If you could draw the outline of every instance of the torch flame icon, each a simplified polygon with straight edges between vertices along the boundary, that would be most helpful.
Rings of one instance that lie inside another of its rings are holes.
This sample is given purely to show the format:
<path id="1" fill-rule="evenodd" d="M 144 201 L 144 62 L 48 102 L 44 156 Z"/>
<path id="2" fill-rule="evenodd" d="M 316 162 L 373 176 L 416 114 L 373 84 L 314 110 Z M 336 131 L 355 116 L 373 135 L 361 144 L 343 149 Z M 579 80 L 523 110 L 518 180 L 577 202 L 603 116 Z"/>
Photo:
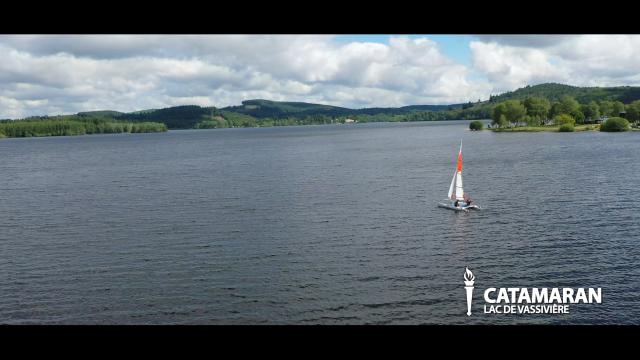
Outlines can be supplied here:
<path id="1" fill-rule="evenodd" d="M 468 308 L 467 315 L 470 316 L 471 314 L 471 309 L 472 295 L 474 287 L 474 283 L 475 277 L 471 271 L 466 266 L 465 270 L 466 268 L 464 275 L 464 280 L 467 299 L 467 310 Z"/>
<path id="2" fill-rule="evenodd" d="M 467 266 L 465 272 L 464 277 L 465 281 L 465 285 L 469 286 L 473 286 L 473 284 L 475 277 L 471 271 L 470 271 Z M 466 284 L 469 282 L 470 282 L 470 284 Z"/>

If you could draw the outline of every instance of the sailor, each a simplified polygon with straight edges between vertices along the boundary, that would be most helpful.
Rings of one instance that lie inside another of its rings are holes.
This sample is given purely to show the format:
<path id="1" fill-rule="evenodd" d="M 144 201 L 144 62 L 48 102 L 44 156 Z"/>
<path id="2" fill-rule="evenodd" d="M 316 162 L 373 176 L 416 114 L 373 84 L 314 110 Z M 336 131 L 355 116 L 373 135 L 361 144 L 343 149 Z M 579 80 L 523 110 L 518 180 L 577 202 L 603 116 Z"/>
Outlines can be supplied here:
<path id="1" fill-rule="evenodd" d="M 459 200 L 456 200 L 455 204 L 454 205 L 455 207 L 459 207 Z"/>
<path id="2" fill-rule="evenodd" d="M 470 198 L 466 200 L 467 204 L 467 206 L 470 206 L 472 201 Z"/>

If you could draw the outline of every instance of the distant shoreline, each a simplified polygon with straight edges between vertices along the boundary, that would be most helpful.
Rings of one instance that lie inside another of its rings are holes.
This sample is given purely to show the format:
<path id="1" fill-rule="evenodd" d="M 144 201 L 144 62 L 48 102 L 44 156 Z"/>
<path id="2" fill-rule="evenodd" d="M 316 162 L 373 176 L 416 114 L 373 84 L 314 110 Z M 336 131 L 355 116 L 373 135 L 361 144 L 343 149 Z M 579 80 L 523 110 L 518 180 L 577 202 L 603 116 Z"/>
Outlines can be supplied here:
<path id="1" fill-rule="evenodd" d="M 489 128 L 485 129 L 495 132 L 560 132 L 560 126 L 520 126 L 522 127 L 500 128 L 495 127 L 493 128 Z M 572 131 L 567 132 L 574 132 L 595 131 L 600 132 L 600 125 L 592 125 L 578 125 L 574 127 Z M 632 127 L 628 130 L 622 132 L 633 132 L 640 131 L 640 128 Z"/>
<path id="2" fill-rule="evenodd" d="M 92 134 L 144 133 L 159 132 L 164 132 L 168 130 L 164 123 L 152 122 L 134 122 L 116 121 L 107 119 L 93 118 L 68 117 L 66 118 L 38 119 L 0 121 L 0 138 L 14 138 L 37 137 L 62 136 L 78 136 Z"/>
<path id="3" fill-rule="evenodd" d="M 166 129 L 165 127 L 155 128 L 155 125 L 163 125 L 160 123 L 145 123 L 154 125 L 144 131 L 130 131 L 108 132 L 65 133 L 63 132 L 56 133 L 37 134 L 28 134 L 25 136 L 7 136 L 0 131 L 0 140 L 12 138 L 34 138 L 51 137 L 74 136 L 115 134 L 154 133 L 172 131 L 187 131 L 210 130 L 237 129 L 277 128 L 292 127 L 323 126 L 336 126 L 348 128 L 364 124 L 374 124 L 378 123 L 382 124 L 421 123 L 447 122 L 466 121 L 473 121 L 468 119 L 457 119 L 455 120 L 434 120 L 412 121 L 376 121 L 345 123 L 321 124 L 293 124 L 283 125 L 261 126 L 243 126 L 216 128 L 188 128 Z M 490 119 L 483 119 L 479 121 L 490 121 Z"/>
<path id="4" fill-rule="evenodd" d="M 496 127 L 487 129 L 495 132 L 560 132 L 559 130 L 560 126 L 520 126 L 522 127 L 499 128 Z M 578 125 L 574 127 L 574 132 L 589 131 L 600 131 L 600 125 Z"/>

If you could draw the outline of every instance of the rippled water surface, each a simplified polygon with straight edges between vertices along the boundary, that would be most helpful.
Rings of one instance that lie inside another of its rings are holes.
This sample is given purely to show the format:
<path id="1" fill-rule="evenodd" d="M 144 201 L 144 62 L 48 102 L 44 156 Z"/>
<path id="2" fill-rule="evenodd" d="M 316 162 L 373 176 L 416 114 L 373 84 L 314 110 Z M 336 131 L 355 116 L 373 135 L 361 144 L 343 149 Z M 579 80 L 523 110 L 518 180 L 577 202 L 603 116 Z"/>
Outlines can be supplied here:
<path id="1" fill-rule="evenodd" d="M 508 323 L 640 323 L 640 313 L 640 219 L 637 196 L 640 180 L 640 133 L 609 134 L 596 132 L 504 134 L 466 131 L 468 121 L 450 122 L 173 131 L 167 133 L 19 139 L 0 140 L 0 323 L 141 324 L 439 324 Z M 603 304 L 573 304 L 568 315 L 491 315 L 482 313 L 482 292 L 486 287 L 602 287 Z M 464 187 L 485 210 L 459 214 L 435 206 L 448 190 L 461 137 L 464 141 Z M 466 265 L 476 274 L 473 315 L 467 318 L 463 273 Z"/>

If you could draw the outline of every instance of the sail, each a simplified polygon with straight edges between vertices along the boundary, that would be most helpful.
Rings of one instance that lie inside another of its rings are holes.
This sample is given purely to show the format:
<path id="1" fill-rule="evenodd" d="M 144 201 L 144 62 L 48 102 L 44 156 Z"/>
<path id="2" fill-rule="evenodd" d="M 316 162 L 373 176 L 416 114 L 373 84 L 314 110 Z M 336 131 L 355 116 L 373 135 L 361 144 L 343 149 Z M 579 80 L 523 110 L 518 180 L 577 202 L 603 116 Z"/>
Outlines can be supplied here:
<path id="1" fill-rule="evenodd" d="M 457 167 L 454 173 L 450 187 L 448 193 L 448 198 L 454 200 L 464 200 L 464 195 L 462 177 L 462 143 L 461 141 L 460 149 L 457 160 Z"/>
<path id="2" fill-rule="evenodd" d="M 456 179 L 457 171 L 454 171 L 453 177 L 452 180 L 448 193 L 447 198 L 452 199 L 452 200 L 456 198 L 454 197 L 453 196 L 455 187 L 455 183 Z"/>
<path id="3" fill-rule="evenodd" d="M 455 196 L 456 200 L 464 200 L 463 184 L 462 179 L 462 164 L 463 160 L 462 151 L 462 140 L 461 143 L 460 148 L 457 160 L 457 168 L 455 185 Z"/>
<path id="4" fill-rule="evenodd" d="M 455 196 L 456 200 L 464 200 L 464 196 L 462 180 L 462 175 L 460 171 L 459 170 L 456 174 L 456 183 Z"/>

